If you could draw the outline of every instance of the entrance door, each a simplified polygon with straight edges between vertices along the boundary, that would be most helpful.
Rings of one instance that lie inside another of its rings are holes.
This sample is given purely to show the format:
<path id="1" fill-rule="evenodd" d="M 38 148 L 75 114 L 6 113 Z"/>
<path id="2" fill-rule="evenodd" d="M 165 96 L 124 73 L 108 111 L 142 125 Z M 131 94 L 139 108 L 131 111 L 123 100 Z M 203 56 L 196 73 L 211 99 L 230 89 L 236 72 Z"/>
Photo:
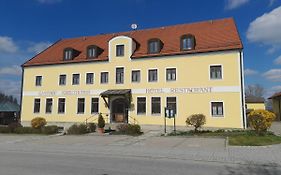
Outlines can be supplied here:
<path id="1" fill-rule="evenodd" d="M 117 123 L 124 123 L 128 121 L 128 104 L 127 100 L 126 100 L 123 98 L 119 98 L 112 101 L 111 106 L 111 121 Z"/>

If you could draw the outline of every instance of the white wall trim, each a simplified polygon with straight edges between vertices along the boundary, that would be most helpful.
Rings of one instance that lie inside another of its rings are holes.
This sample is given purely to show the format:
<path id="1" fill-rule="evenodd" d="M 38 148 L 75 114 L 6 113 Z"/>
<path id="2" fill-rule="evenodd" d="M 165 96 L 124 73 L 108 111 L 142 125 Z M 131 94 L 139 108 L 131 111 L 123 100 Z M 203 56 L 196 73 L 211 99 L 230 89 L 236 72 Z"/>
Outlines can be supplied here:
<path id="1" fill-rule="evenodd" d="M 241 90 L 239 86 L 212 86 L 208 87 L 188 87 L 168 88 L 157 88 L 137 89 L 130 89 L 132 90 L 132 94 L 171 94 L 169 95 L 176 94 L 194 94 L 215 93 L 240 93 Z M 25 91 L 23 92 L 23 96 L 38 96 L 39 98 L 43 96 L 62 96 L 60 95 L 67 96 L 77 96 L 82 95 L 86 96 L 93 95 L 98 95 L 102 92 L 103 92 L 109 89 L 107 88 L 103 89 L 85 90 L 82 89 L 80 90 L 69 90 L 61 91 L 63 90 L 55 91 L 57 90 L 51 91 Z"/>

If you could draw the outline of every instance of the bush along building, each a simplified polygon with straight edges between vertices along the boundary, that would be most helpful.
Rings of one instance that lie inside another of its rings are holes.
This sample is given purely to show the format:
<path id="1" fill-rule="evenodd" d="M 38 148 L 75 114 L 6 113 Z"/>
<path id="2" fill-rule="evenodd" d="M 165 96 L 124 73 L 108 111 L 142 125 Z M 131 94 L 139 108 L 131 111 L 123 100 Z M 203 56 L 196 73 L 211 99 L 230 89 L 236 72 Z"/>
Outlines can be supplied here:
<path id="1" fill-rule="evenodd" d="M 169 107 L 175 114 L 177 126 L 186 126 L 185 120 L 189 115 L 200 113 L 206 115 L 206 126 L 224 128 L 242 128 L 246 127 L 243 79 L 243 47 L 234 20 L 230 18 L 149 29 L 100 35 L 59 40 L 54 44 L 22 65 L 23 70 L 21 118 L 22 124 L 29 124 L 34 117 L 44 117 L 50 123 L 65 125 L 77 122 L 97 121 L 98 113 L 104 114 L 107 123 L 137 123 L 141 125 L 152 125 L 163 126 L 165 113 L 164 108 Z M 173 125 L 173 120 L 167 120 L 167 125 Z"/>

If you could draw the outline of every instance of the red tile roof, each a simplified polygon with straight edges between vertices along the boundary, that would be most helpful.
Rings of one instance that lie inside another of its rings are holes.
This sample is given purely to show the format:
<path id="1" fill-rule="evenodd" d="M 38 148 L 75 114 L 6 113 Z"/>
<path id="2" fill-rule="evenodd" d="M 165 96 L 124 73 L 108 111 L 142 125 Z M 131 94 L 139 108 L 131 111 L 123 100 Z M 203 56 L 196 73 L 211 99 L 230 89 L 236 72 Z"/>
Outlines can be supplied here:
<path id="1" fill-rule="evenodd" d="M 233 18 L 227 18 L 225 19 L 214 20 L 187 24 L 183 24 L 158 28 L 116 33 L 68 39 L 64 39 L 60 40 L 42 52 L 23 64 L 23 66 L 54 64 L 78 62 L 97 61 L 101 61 L 108 60 L 108 41 L 115 37 L 124 35 L 133 38 L 139 45 L 131 57 L 133 59 L 145 57 L 159 56 L 206 52 L 238 49 L 242 49 L 243 47 Z M 194 50 L 184 51 L 180 51 L 180 37 L 185 34 L 190 34 L 195 35 L 196 45 Z M 160 53 L 156 54 L 147 54 L 147 41 L 152 38 L 159 38 L 164 44 Z M 103 49 L 103 52 L 95 59 L 87 59 L 86 48 L 90 45 L 95 45 Z M 63 50 L 69 47 L 77 50 L 81 53 L 72 60 L 67 61 L 63 61 Z"/>

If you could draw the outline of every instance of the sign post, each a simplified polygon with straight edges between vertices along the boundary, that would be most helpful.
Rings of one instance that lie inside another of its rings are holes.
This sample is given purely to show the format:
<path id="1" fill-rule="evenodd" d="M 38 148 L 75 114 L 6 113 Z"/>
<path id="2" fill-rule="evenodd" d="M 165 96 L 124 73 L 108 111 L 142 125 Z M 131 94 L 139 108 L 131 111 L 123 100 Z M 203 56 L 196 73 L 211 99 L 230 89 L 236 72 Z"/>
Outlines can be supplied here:
<path id="1" fill-rule="evenodd" d="M 165 113 L 164 122 L 164 131 L 165 135 L 167 131 L 166 128 L 166 118 L 170 118 L 169 119 L 173 118 L 174 120 L 174 132 L 176 132 L 176 124 L 175 117 L 175 113 L 173 109 L 169 107 L 165 107 L 164 109 Z"/>

